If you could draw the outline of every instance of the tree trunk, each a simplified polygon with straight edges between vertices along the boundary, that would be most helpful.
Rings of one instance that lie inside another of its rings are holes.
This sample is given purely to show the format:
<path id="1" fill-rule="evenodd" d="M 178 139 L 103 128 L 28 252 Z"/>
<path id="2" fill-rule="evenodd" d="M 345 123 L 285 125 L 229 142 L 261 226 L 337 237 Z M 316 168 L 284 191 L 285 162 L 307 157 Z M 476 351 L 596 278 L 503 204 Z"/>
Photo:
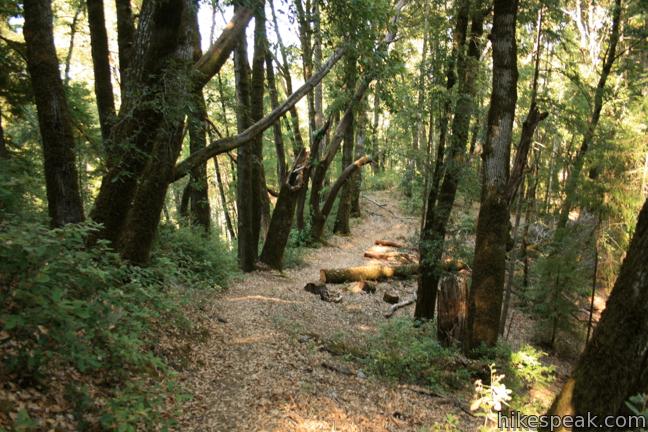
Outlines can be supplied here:
<path id="1" fill-rule="evenodd" d="M 168 107 L 162 114 L 161 122 L 154 131 L 152 147 L 147 159 L 121 234 L 117 243 L 121 255 L 127 260 L 136 264 L 145 264 L 149 262 L 150 253 L 158 226 L 168 187 L 172 179 L 176 160 L 180 152 L 182 144 L 184 118 L 186 113 L 187 97 L 191 90 L 190 79 L 193 45 L 192 27 L 194 6 L 191 0 L 171 0 L 164 2 L 156 2 L 151 5 L 149 10 L 145 10 L 146 2 L 142 8 L 142 18 L 150 16 L 152 20 L 151 25 L 163 27 L 165 36 L 170 39 L 168 45 L 162 45 L 167 56 L 160 84 Z"/>
<path id="2" fill-rule="evenodd" d="M 191 223 L 202 227 L 207 234 L 210 230 L 211 214 L 208 191 L 207 170 L 206 162 L 193 167 L 188 183 L 190 202 L 190 210 L 189 219 Z M 200 151 L 206 147 L 207 119 L 208 115 L 202 89 L 194 89 L 190 96 L 190 103 L 187 118 L 191 153 Z M 198 6 L 194 6 L 193 11 L 192 23 L 193 49 L 193 62 L 198 61 L 202 56 L 200 31 L 198 21 Z"/>
<path id="3" fill-rule="evenodd" d="M 232 240 L 236 239 L 236 233 L 234 229 L 234 225 L 228 209 L 228 205 L 227 200 L 224 189 L 223 179 L 221 175 L 220 169 L 217 157 L 214 157 L 213 160 L 216 178 L 218 188 L 224 216 L 227 228 L 228 231 Z"/>
<path id="4" fill-rule="evenodd" d="M 83 4 L 79 3 L 77 7 L 71 23 L 70 24 L 70 38 L 67 55 L 65 61 L 64 84 L 65 82 L 66 87 L 70 80 L 70 76 L 71 62 L 75 45 L 75 41 L 77 30 L 78 21 L 82 11 L 83 11 Z"/>
<path id="5" fill-rule="evenodd" d="M 479 67 L 480 39 L 483 32 L 483 24 L 487 11 L 483 9 L 476 9 L 472 15 L 470 45 L 465 59 L 461 49 L 457 51 L 459 71 L 459 94 L 456 104 L 453 122 L 450 152 L 444 166 L 438 165 L 439 170 L 434 173 L 444 171 L 440 188 L 431 187 L 428 198 L 425 221 L 419 245 L 422 265 L 418 285 L 415 315 L 416 319 L 432 319 L 434 315 L 437 289 L 441 275 L 439 267 L 442 257 L 447 226 L 454 203 L 462 169 L 465 161 L 469 125 L 474 107 L 475 83 Z M 458 17 L 458 21 L 463 22 L 463 18 Z"/>
<path id="6" fill-rule="evenodd" d="M 280 185 L 284 183 L 286 179 L 286 167 L 285 150 L 281 126 L 281 121 L 278 121 L 273 124 L 273 132 L 277 161 L 277 180 Z M 266 65 L 268 89 L 270 97 L 271 107 L 274 110 L 279 106 L 278 97 L 274 72 L 274 67 L 272 63 L 272 58 L 271 54 L 268 50 L 266 53 Z"/>
<path id="7" fill-rule="evenodd" d="M 134 22 L 130 0 L 115 0 L 117 24 L 119 58 L 120 86 L 122 90 L 122 100 L 124 99 L 126 86 L 126 72 L 131 61 L 134 50 L 135 42 L 135 29 Z"/>
<path id="8" fill-rule="evenodd" d="M 83 221 L 84 217 L 83 205 L 81 200 L 77 170 L 71 119 L 59 70 L 59 64 L 55 49 L 53 33 L 53 20 L 51 0 L 24 0 L 24 15 L 25 21 L 23 30 L 26 46 L 26 56 L 28 69 L 31 79 L 38 115 L 38 119 L 44 158 L 44 166 L 50 222 L 52 226 L 57 227 L 65 224 Z"/>
<path id="9" fill-rule="evenodd" d="M 2 121 L 2 111 L 0 106 L 0 159 L 5 159 L 3 160 L 9 159 L 11 155 L 7 147 L 7 145 L 5 139 L 4 131 Z"/>
<path id="10" fill-rule="evenodd" d="M 486 139 L 482 156 L 483 162 L 483 171 L 481 204 L 478 218 L 469 314 L 469 342 L 466 348 L 471 350 L 483 344 L 494 346 L 497 342 L 504 282 L 509 222 L 509 207 L 507 199 L 507 184 L 509 177 L 509 165 L 513 122 L 517 97 L 517 56 L 515 35 L 516 31 L 517 0 L 495 0 L 492 36 L 493 54 L 493 79 Z"/>
<path id="11" fill-rule="evenodd" d="M 446 68 L 446 94 L 444 98 L 442 113 L 439 123 L 439 140 L 438 144 L 434 171 L 428 201 L 428 209 L 435 207 L 440 183 L 443 177 L 445 153 L 452 103 L 451 93 L 457 81 L 457 66 L 459 58 L 464 49 L 469 19 L 470 0 L 457 0 L 455 28 L 453 34 L 452 48 Z M 418 294 L 417 299 L 417 306 L 423 302 Z"/>
<path id="12" fill-rule="evenodd" d="M 183 69 L 183 65 L 189 62 L 192 50 L 190 26 L 186 20 L 187 4 L 181 0 L 166 1 L 146 0 L 143 4 L 139 20 L 140 24 L 129 67 L 127 88 L 123 93 L 119 116 L 111 135 L 114 145 L 120 149 L 119 156 L 103 179 L 91 216 L 94 221 L 104 224 L 99 237 L 115 243 L 121 235 L 134 204 L 134 200 L 142 174 L 153 155 L 154 151 L 162 151 L 158 140 L 169 140 L 167 147 L 170 154 L 162 155 L 159 163 L 163 164 L 175 153 L 176 143 L 175 133 L 176 121 L 185 114 L 187 94 L 184 87 L 190 84 L 182 82 L 181 76 L 190 72 Z M 152 167 L 148 174 L 156 177 L 162 182 L 169 182 L 174 178 L 164 178 L 165 167 L 161 167 L 159 173 L 152 173 Z M 169 110 L 158 110 L 159 101 L 163 97 Z M 152 239 L 157 227 L 153 226 L 151 232 L 141 238 Z M 143 212 L 148 213 L 162 208 L 157 204 Z M 158 214 L 145 221 L 147 225 L 159 219 Z M 141 244 L 141 250 L 150 249 L 150 245 Z M 221 55 L 230 54 L 226 49 L 221 51 Z M 157 196 L 158 191 L 151 193 Z"/>
<path id="13" fill-rule="evenodd" d="M 554 401 L 548 413 L 554 415 L 597 415 L 601 420 L 604 416 L 621 414 L 626 410 L 625 403 L 630 396 L 648 391 L 648 369 L 647 365 L 648 349 L 648 200 L 640 212 L 634 235 L 605 309 L 591 339 L 577 363 L 571 375 Z M 571 429 L 561 428 L 565 431 Z"/>
<path id="14" fill-rule="evenodd" d="M 237 183 L 236 196 L 238 219 L 238 253 L 239 267 L 246 272 L 254 271 L 258 250 L 258 231 L 255 237 L 253 206 L 253 197 L 258 195 L 253 192 L 254 185 L 253 180 L 253 158 L 254 152 L 251 145 L 243 145 L 237 151 L 236 165 L 237 169 Z M 251 104 L 250 100 L 251 90 L 247 45 L 245 34 L 243 34 L 234 52 L 234 60 L 237 101 L 237 125 L 239 133 L 247 129 L 251 124 Z"/>
<path id="15" fill-rule="evenodd" d="M 308 153 L 303 149 L 299 156 L 294 163 L 289 176 L 282 185 L 272 216 L 268 232 L 260 258 L 260 261 L 275 269 L 282 270 L 283 255 L 288 241 L 294 215 L 295 208 L 301 189 L 305 186 L 308 176 L 308 169 L 307 165 Z"/>
<path id="16" fill-rule="evenodd" d="M 503 336 L 505 331 L 508 312 L 510 305 L 516 266 L 518 255 L 516 252 L 516 247 L 518 239 L 518 235 L 522 209 L 522 203 L 524 200 L 524 193 L 520 192 L 518 195 L 518 199 L 514 226 L 513 227 L 513 236 L 512 243 L 513 243 L 509 258 L 508 267 L 508 272 L 500 321 L 499 332 L 500 336 Z"/>
<path id="17" fill-rule="evenodd" d="M 314 213 L 311 228 L 311 236 L 313 240 L 320 240 L 323 234 L 325 223 L 333 207 L 334 202 L 340 190 L 352 175 L 366 164 L 370 162 L 370 160 L 366 155 L 346 167 L 331 188 L 323 205 L 321 211 L 319 209 Z"/>
<path id="18" fill-rule="evenodd" d="M 350 183 L 351 187 L 351 201 L 350 216 L 356 218 L 361 217 L 360 202 L 360 196 L 362 184 L 362 171 L 358 170 L 353 176 Z M 362 108 L 358 120 L 358 126 L 356 132 L 355 160 L 361 157 L 366 153 L 365 149 L 366 129 L 366 110 Z"/>
<path id="19" fill-rule="evenodd" d="M 111 78 L 108 41 L 104 13 L 104 5 L 103 0 L 87 0 L 87 5 L 88 19 L 91 43 L 91 52 L 93 64 L 94 76 L 94 85 L 101 131 L 108 162 L 113 159 L 112 153 L 114 151 L 110 142 L 110 133 L 115 120 L 115 106 Z"/>
<path id="20" fill-rule="evenodd" d="M 266 236 L 270 221 L 270 203 L 267 192 L 267 188 L 263 163 L 263 133 L 255 136 L 250 144 L 252 152 L 252 187 L 251 192 L 252 205 L 253 239 L 258 255 L 259 241 L 261 235 Z M 259 1 L 255 10 L 254 50 L 252 62 L 250 104 L 250 117 L 251 123 L 256 123 L 264 117 L 264 101 L 265 63 L 267 46 L 265 8 L 265 1 Z"/>
<path id="21" fill-rule="evenodd" d="M 468 310 L 468 276 L 465 271 L 458 274 L 445 273 L 440 282 L 437 325 L 437 338 L 442 345 L 448 347 L 458 343 L 460 346 L 465 341 L 466 325 Z"/>
<path id="22" fill-rule="evenodd" d="M 351 183 L 346 183 L 342 190 L 339 201 L 337 214 L 334 226 L 334 232 L 340 234 L 346 235 L 350 234 L 350 219 L 352 195 L 352 190 Z M 354 126 L 355 120 L 354 110 L 352 110 L 344 131 L 344 142 L 342 151 L 341 168 L 342 170 L 352 163 L 354 154 L 355 128 Z M 345 86 L 350 98 L 351 92 L 355 90 L 357 75 L 356 64 L 357 58 L 353 55 L 347 56 L 344 75 Z"/>
<path id="23" fill-rule="evenodd" d="M 292 80 L 289 67 L 290 64 L 288 58 L 287 51 L 283 42 L 277 19 L 273 1 L 271 0 L 269 2 L 272 15 L 275 32 L 278 42 L 282 58 L 283 64 L 279 65 L 283 75 L 287 94 L 292 94 L 293 91 Z M 294 139 L 293 156 L 296 157 L 301 149 L 305 148 L 303 139 L 300 131 L 299 118 L 297 109 L 294 106 L 289 109 Z"/>
<path id="24" fill-rule="evenodd" d="M 314 33 L 313 44 L 313 65 L 316 70 L 320 69 L 322 64 L 322 40 L 321 29 L 320 6 L 320 0 L 313 0 L 313 29 Z M 317 130 L 323 127 L 324 123 L 323 87 L 321 83 L 315 87 L 314 92 L 315 125 Z M 325 148 L 327 143 L 324 141 L 321 149 Z"/>

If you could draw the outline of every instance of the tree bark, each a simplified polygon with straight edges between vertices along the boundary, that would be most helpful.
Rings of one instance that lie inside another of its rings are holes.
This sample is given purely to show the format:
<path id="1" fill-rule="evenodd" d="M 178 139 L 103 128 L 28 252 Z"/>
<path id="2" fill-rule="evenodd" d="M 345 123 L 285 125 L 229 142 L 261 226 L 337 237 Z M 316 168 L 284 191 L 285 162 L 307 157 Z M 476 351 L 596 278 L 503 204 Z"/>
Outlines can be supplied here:
<path id="1" fill-rule="evenodd" d="M 255 237 L 255 224 L 253 212 L 253 197 L 259 195 L 254 193 L 253 172 L 253 161 L 252 136 L 249 145 L 241 146 L 237 151 L 236 165 L 237 169 L 237 181 L 236 198 L 238 218 L 238 259 L 241 270 L 248 272 L 254 270 L 258 252 L 258 230 Z M 243 33 L 234 52 L 234 60 L 237 102 L 237 126 L 239 133 L 249 128 L 251 124 L 251 98 L 250 69 L 248 61 L 247 39 Z"/>
<path id="2" fill-rule="evenodd" d="M 469 314 L 469 342 L 465 348 L 469 351 L 481 345 L 494 346 L 497 342 L 503 291 L 509 222 L 509 207 L 506 194 L 509 175 L 510 154 L 513 122 L 517 97 L 517 55 L 515 35 L 516 31 L 517 1 L 495 0 L 492 36 L 493 54 L 493 77 L 486 139 L 482 156 L 483 162 L 481 205 L 478 218 Z"/>
<path id="3" fill-rule="evenodd" d="M 443 104 L 442 114 L 439 123 L 439 139 L 434 169 L 428 202 L 428 208 L 434 208 L 438 194 L 439 185 L 443 177 L 446 144 L 452 104 L 451 93 L 457 81 L 457 66 L 459 58 L 464 49 L 469 20 L 470 0 L 457 0 L 455 28 L 453 33 L 452 48 L 446 68 L 446 93 Z M 417 305 L 421 304 L 420 294 L 417 298 Z"/>
<path id="4" fill-rule="evenodd" d="M 500 321 L 499 332 L 500 336 L 503 336 L 506 326 L 513 288 L 513 284 L 515 273 L 515 268 L 518 257 L 515 249 L 517 244 L 520 221 L 521 220 L 522 204 L 524 200 L 524 194 L 521 190 L 518 195 L 518 199 L 516 211 L 515 222 L 513 228 L 512 248 L 510 252 L 508 267 L 508 272 Z"/>
<path id="5" fill-rule="evenodd" d="M 11 155 L 6 143 L 3 126 L 2 121 L 2 111 L 0 106 L 0 159 L 4 159 L 5 160 L 9 159 Z"/>
<path id="6" fill-rule="evenodd" d="M 350 219 L 352 195 L 352 190 L 351 183 L 346 183 L 342 190 L 339 201 L 337 214 L 334 226 L 334 232 L 340 234 L 346 235 L 350 234 Z M 352 163 L 354 154 L 355 130 L 354 124 L 355 120 L 354 110 L 351 110 L 344 130 L 344 142 L 342 151 L 341 168 L 342 170 Z M 357 73 L 356 66 L 357 58 L 353 55 L 349 55 L 346 60 L 344 76 L 344 81 L 349 97 L 355 88 L 357 79 Z"/>
<path id="7" fill-rule="evenodd" d="M 154 130 L 152 146 L 147 158 L 121 233 L 117 242 L 117 248 L 126 260 L 139 265 L 147 264 L 159 222 L 168 187 L 172 178 L 175 162 L 182 148 L 183 127 L 187 103 L 187 96 L 191 91 L 190 78 L 193 46 L 192 27 L 194 8 L 191 0 L 170 0 L 162 2 L 153 2 L 142 6 L 141 20 L 151 19 L 149 24 L 162 31 L 165 38 L 169 38 L 168 43 L 160 46 L 166 55 L 157 61 L 164 61 L 162 73 L 156 86 L 163 95 L 166 105 L 159 123 Z M 129 76 L 135 75 L 131 69 Z M 140 40 L 138 35 L 137 51 Z M 134 62 L 130 67 L 136 67 Z"/>
<path id="8" fill-rule="evenodd" d="M 362 171 L 358 170 L 353 176 L 351 180 L 350 187 L 351 200 L 350 215 L 352 217 L 357 218 L 361 217 L 360 201 L 360 197 L 362 185 Z M 362 109 L 358 121 L 358 126 L 356 132 L 355 159 L 362 157 L 366 153 L 365 149 L 366 131 L 365 124 L 366 126 L 366 110 Z"/>
<path id="9" fill-rule="evenodd" d="M 78 21 L 80 16 L 83 9 L 83 4 L 79 3 L 77 7 L 71 23 L 70 24 L 70 38 L 67 55 L 65 61 L 64 82 L 66 86 L 69 83 L 70 79 L 71 62 L 74 50 L 77 30 Z"/>
<path id="10" fill-rule="evenodd" d="M 188 216 L 191 223 L 202 227 L 207 234 L 210 230 L 211 214 L 208 191 L 207 170 L 206 162 L 193 168 L 188 183 L 188 190 L 190 202 L 190 212 Z M 207 121 L 208 116 L 202 89 L 194 89 L 190 96 L 189 109 L 187 113 L 187 119 L 191 154 L 200 151 L 206 147 Z M 198 21 L 198 8 L 197 4 L 193 7 L 192 27 L 193 49 L 193 62 L 198 61 L 202 56 L 200 31 Z"/>
<path id="11" fill-rule="evenodd" d="M 454 203 L 462 169 L 465 162 L 470 121 L 474 107 L 475 83 L 479 67 L 480 39 L 483 32 L 483 22 L 487 13 L 486 8 L 476 8 L 471 19 L 470 45 L 465 59 L 461 50 L 457 50 L 458 62 L 459 94 L 457 99 L 452 127 L 451 146 L 446 162 L 442 165 L 438 165 L 439 170 L 434 173 L 443 171 L 442 182 L 435 190 L 434 183 L 429 192 L 424 225 L 419 245 L 422 265 L 418 285 L 415 315 L 416 319 L 432 319 L 434 315 L 437 289 L 441 275 L 439 265 L 442 259 L 447 226 Z M 457 19 L 463 22 L 463 17 Z"/>
<path id="12" fill-rule="evenodd" d="M 254 50 L 252 61 L 250 107 L 250 123 L 255 123 L 264 118 L 264 90 L 265 74 L 264 70 L 267 48 L 265 9 L 265 1 L 260 1 L 255 11 Z M 252 207 L 253 233 L 258 255 L 259 240 L 261 235 L 266 236 L 270 221 L 270 202 L 268 196 L 263 161 L 263 134 L 258 134 L 250 144 L 252 152 L 252 183 L 253 187 L 251 191 Z"/>
<path id="13" fill-rule="evenodd" d="M 91 214 L 93 221 L 104 224 L 98 236 L 115 243 L 123 231 L 140 179 L 158 139 L 171 139 L 170 151 L 175 148 L 175 139 L 168 133 L 175 125 L 165 122 L 164 116 L 178 116 L 176 111 L 185 108 L 186 92 L 177 104 L 166 102 L 171 113 L 157 109 L 156 100 L 171 92 L 169 96 L 175 98 L 174 89 L 168 89 L 164 80 L 172 78 L 171 66 L 177 62 L 176 50 L 180 42 L 178 39 L 181 13 L 185 6 L 177 4 L 180 0 L 162 3 L 155 0 L 148 0 L 143 3 L 139 20 L 140 24 L 133 50 L 132 61 L 129 66 L 127 91 L 123 92 L 119 116 L 111 135 L 115 146 L 123 150 L 115 163 L 104 177 Z M 232 24 L 223 33 L 210 49 L 214 53 L 214 58 L 227 58 L 233 47 L 228 43 L 218 44 L 222 40 L 228 41 L 235 31 L 243 32 L 244 27 Z M 191 43 L 190 33 L 185 35 L 183 42 Z M 203 163 L 213 157 L 213 153 L 195 164 Z M 203 155 L 203 150 L 190 156 Z M 191 46 L 187 46 L 187 53 L 191 55 Z M 155 177 L 162 178 L 161 174 L 155 173 Z M 177 13 L 171 8 L 178 6 Z M 163 181 L 172 181 L 175 176 Z M 172 80 L 172 84 L 183 84 Z M 184 174 L 189 173 L 192 164 Z M 144 250 L 151 245 L 143 245 Z M 207 71 L 215 73 L 213 68 Z M 193 65 L 195 71 L 199 66 Z"/>
<path id="14" fill-rule="evenodd" d="M 69 223 L 76 223 L 84 220 L 83 204 L 81 200 L 74 147 L 75 145 L 70 114 L 59 70 L 59 64 L 55 49 L 53 31 L 53 20 L 51 0 L 24 0 L 24 15 L 25 21 L 23 30 L 26 46 L 26 58 L 35 98 L 44 159 L 44 166 L 50 222 L 52 226 L 57 227 Z"/>
<path id="15" fill-rule="evenodd" d="M 126 88 L 126 72 L 131 61 L 134 50 L 135 40 L 135 29 L 134 22 L 130 0 L 115 0 L 117 23 L 119 58 L 120 84 L 122 91 L 122 99 L 125 97 L 124 94 Z"/>
<path id="16" fill-rule="evenodd" d="M 282 134 L 281 121 L 276 121 L 273 125 L 273 132 L 277 161 L 277 175 L 278 183 L 281 184 L 285 183 L 287 173 L 286 169 L 285 148 Z M 271 53 L 267 50 L 266 55 L 266 64 L 268 88 L 272 110 L 275 110 L 279 106 L 278 95 L 275 78 L 274 69 Z"/>
<path id="17" fill-rule="evenodd" d="M 269 2 L 273 20 L 274 29 L 276 34 L 283 63 L 279 65 L 281 71 L 284 78 L 286 94 L 292 94 L 293 92 L 292 78 L 290 73 L 289 62 L 286 48 L 281 37 L 281 32 L 280 32 L 273 1 L 271 0 Z M 296 157 L 300 150 L 305 147 L 300 128 L 298 112 L 295 106 L 291 106 L 289 112 L 290 112 L 292 131 L 293 129 L 294 140 L 293 155 Z"/>
<path id="18" fill-rule="evenodd" d="M 441 345 L 448 347 L 456 343 L 460 345 L 465 342 L 466 325 L 468 310 L 468 276 L 465 271 L 458 274 L 445 273 L 440 283 L 437 325 L 437 337 Z"/>
<path id="19" fill-rule="evenodd" d="M 634 234 L 614 287 L 591 339 L 577 363 L 571 375 L 554 401 L 548 413 L 555 415 L 596 415 L 600 418 L 609 415 L 616 415 L 624 413 L 626 400 L 631 396 L 648 391 L 648 368 L 646 363 L 648 346 L 648 200 L 642 207 Z M 570 430 L 562 427 L 561 431 Z"/>
<path id="20" fill-rule="evenodd" d="M 293 221 L 295 208 L 300 192 L 305 185 L 308 178 L 308 169 L 307 165 L 308 153 L 303 149 L 299 156 L 295 161 L 288 177 L 282 185 L 272 216 L 268 232 L 259 261 L 281 271 L 283 263 L 283 256 L 288 240 Z"/>
<path id="21" fill-rule="evenodd" d="M 101 133 L 108 161 L 114 157 L 110 154 L 114 151 L 110 142 L 110 133 L 115 120 L 115 107 L 111 76 L 108 41 L 104 13 L 104 5 L 103 0 L 87 0 L 88 21 L 90 34 L 91 46 L 91 52 L 93 64 L 94 76 L 94 85 L 101 132 Z"/>

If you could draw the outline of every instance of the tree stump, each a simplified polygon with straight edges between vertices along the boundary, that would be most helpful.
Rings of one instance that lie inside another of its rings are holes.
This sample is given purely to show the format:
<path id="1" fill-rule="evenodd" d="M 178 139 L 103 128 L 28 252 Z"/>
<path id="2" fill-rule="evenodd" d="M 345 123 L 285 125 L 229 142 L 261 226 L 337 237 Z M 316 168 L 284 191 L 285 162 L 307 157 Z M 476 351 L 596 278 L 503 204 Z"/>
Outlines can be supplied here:
<path id="1" fill-rule="evenodd" d="M 468 309 L 468 283 L 469 271 L 462 271 L 458 273 L 446 273 L 441 280 L 439 286 L 438 303 L 437 326 L 437 336 L 440 343 L 444 346 L 450 346 L 456 343 L 461 345 L 464 341 L 466 332 L 466 325 Z"/>

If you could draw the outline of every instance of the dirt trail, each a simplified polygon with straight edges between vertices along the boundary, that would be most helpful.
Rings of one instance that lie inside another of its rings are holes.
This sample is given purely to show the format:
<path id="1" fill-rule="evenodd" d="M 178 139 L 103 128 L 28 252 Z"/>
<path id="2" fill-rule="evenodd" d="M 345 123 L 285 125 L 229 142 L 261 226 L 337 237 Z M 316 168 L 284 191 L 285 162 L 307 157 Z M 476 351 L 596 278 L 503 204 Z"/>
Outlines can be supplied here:
<path id="1" fill-rule="evenodd" d="M 179 429 L 186 431 L 418 431 L 444 420 L 448 413 L 458 416 L 465 426 L 477 422 L 449 401 L 417 393 L 401 386 L 366 377 L 359 365 L 349 364 L 322 348 L 321 341 L 330 340 L 341 332 L 362 337 L 374 331 L 386 319 L 382 316 L 388 305 L 381 300 L 385 289 L 399 292 L 402 299 L 416 292 L 413 282 L 394 282 L 379 285 L 377 294 L 345 294 L 341 304 L 327 303 L 302 289 L 306 282 L 317 281 L 321 267 L 340 267 L 371 262 L 362 256 L 377 238 L 406 241 L 416 234 L 418 219 L 400 216 L 393 191 L 367 193 L 370 200 L 363 198 L 364 217 L 354 222 L 351 237 L 330 237 L 328 246 L 310 250 L 304 258 L 305 265 L 281 274 L 274 272 L 256 272 L 246 276 L 207 306 L 209 336 L 205 343 L 192 347 L 190 366 L 178 377 L 194 396 L 184 407 Z M 412 307 L 397 312 L 397 315 L 412 314 Z M 322 364 L 338 365 L 335 371 Z"/>

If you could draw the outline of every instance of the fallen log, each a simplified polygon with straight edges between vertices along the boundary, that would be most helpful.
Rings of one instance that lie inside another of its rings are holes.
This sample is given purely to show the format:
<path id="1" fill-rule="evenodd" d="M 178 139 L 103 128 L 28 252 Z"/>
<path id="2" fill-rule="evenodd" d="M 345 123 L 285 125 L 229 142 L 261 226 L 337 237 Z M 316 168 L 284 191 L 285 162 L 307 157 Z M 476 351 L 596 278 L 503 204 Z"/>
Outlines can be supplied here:
<path id="1" fill-rule="evenodd" d="M 416 256 L 411 254 L 389 251 L 391 252 L 381 252 L 367 251 L 364 253 L 364 257 L 372 259 L 384 260 L 403 261 L 413 263 L 417 262 L 418 260 Z"/>
<path id="2" fill-rule="evenodd" d="M 374 240 L 374 244 L 380 246 L 392 247 L 402 249 L 407 247 L 406 245 L 394 241 L 386 240 L 380 240 Z"/>
<path id="3" fill-rule="evenodd" d="M 385 318 L 389 318 L 398 310 L 405 307 L 415 303 L 416 301 L 416 294 L 413 298 L 394 304 L 391 306 L 389 308 L 384 314 Z"/>
<path id="4" fill-rule="evenodd" d="M 393 278 L 405 278 L 417 274 L 419 269 L 418 264 L 408 264 L 410 265 L 393 266 L 371 265 L 345 268 L 331 269 L 324 269 L 320 270 L 320 281 L 326 283 L 341 283 L 368 280 L 381 280 Z"/>

